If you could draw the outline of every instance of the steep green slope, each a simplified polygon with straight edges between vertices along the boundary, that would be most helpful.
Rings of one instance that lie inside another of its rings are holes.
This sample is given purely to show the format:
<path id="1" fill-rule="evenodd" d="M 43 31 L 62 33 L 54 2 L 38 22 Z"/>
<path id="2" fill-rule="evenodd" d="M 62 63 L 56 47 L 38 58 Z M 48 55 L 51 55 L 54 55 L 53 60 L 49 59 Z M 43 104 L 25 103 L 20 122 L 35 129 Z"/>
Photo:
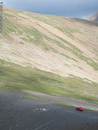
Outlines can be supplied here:
<path id="1" fill-rule="evenodd" d="M 7 89 L 11 90 L 9 88 L 20 90 L 27 90 L 44 93 L 52 95 L 60 95 L 75 98 L 87 101 L 93 103 L 98 104 L 98 84 L 95 83 L 86 79 L 82 79 L 78 77 L 72 76 L 65 78 L 48 72 L 42 71 L 36 68 L 32 69 L 31 67 L 22 67 L 18 65 L 8 62 L 6 62 L 2 60 L 0 60 L 0 89 Z"/>
<path id="2" fill-rule="evenodd" d="M 61 95 L 81 99 L 94 103 L 98 104 L 98 45 L 98 23 L 90 21 L 77 18 L 68 18 L 56 16 L 48 15 L 34 14 L 34 13 L 7 8 L 5 6 L 4 11 L 3 28 L 3 32 L 0 36 L 0 87 L 7 88 L 13 88 L 21 90 L 29 90 L 56 95 Z"/>

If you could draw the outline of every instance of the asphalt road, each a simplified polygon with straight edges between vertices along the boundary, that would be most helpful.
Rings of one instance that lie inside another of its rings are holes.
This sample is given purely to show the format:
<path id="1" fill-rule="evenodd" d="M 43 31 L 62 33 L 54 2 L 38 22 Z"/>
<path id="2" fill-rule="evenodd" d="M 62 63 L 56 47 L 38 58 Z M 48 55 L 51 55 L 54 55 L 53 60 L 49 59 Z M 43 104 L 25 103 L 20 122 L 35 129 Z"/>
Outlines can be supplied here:
<path id="1" fill-rule="evenodd" d="M 66 97 L 64 96 L 53 96 L 46 94 L 36 92 L 28 91 L 22 91 L 22 93 L 23 93 L 36 96 L 42 98 L 48 99 L 61 102 L 64 103 L 66 103 L 72 106 L 77 106 L 75 107 L 80 106 L 81 106 L 87 109 L 95 110 L 98 111 L 98 105 L 89 103 L 85 101 L 75 99 Z"/>
<path id="2" fill-rule="evenodd" d="M 98 130 L 98 113 L 85 110 L 86 111 L 81 112 L 76 110 L 75 108 L 71 107 L 58 105 L 52 102 L 44 100 L 28 98 L 26 97 L 21 97 L 21 93 L 15 93 L 3 91 L 0 91 L 0 130 Z"/>

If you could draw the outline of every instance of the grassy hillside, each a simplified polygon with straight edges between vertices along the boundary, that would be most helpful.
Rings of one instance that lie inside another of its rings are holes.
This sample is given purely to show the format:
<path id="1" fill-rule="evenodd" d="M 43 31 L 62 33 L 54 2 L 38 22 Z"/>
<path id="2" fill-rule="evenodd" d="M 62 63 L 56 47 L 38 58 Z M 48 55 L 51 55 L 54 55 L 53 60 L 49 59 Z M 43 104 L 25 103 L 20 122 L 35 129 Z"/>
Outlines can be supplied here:
<path id="1" fill-rule="evenodd" d="M 57 16 L 36 14 L 29 12 L 17 10 L 4 7 L 3 32 L 0 36 L 0 86 L 2 87 L 13 88 L 21 90 L 29 90 L 56 95 L 64 95 L 70 97 L 86 100 L 90 102 L 97 103 L 98 101 L 98 42 L 98 22 L 94 22 L 77 18 L 69 18 Z"/>
<path id="2" fill-rule="evenodd" d="M 6 62 L 2 60 L 0 60 L 0 88 L 3 89 L 7 89 L 11 88 L 19 90 L 30 90 L 32 91 L 44 93 L 52 95 L 60 95 L 75 98 L 87 101 L 93 103 L 98 104 L 98 84 L 95 83 L 87 80 L 88 79 L 82 79 L 78 77 L 72 76 L 65 78 L 54 74 L 49 72 L 42 71 L 36 68 L 32 69 L 31 67 L 22 67 L 18 65 L 8 62 Z"/>

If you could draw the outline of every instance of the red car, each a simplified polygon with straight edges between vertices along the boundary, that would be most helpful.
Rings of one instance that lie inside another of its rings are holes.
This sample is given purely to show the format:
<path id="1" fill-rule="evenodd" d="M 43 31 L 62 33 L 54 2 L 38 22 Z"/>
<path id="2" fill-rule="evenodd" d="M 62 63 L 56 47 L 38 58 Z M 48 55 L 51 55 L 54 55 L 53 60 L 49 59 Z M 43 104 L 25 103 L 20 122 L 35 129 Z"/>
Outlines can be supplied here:
<path id="1" fill-rule="evenodd" d="M 85 109 L 81 107 L 76 107 L 76 110 L 83 111 Z"/>

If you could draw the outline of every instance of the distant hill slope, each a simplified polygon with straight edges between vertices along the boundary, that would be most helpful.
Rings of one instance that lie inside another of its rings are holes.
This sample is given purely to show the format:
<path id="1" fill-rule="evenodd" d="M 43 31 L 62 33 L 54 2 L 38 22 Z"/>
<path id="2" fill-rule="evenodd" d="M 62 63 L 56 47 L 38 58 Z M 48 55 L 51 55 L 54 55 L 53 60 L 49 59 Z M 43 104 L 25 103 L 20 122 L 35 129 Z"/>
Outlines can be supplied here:
<path id="1" fill-rule="evenodd" d="M 89 16 L 89 20 L 96 21 L 98 21 L 98 11 L 90 17 Z"/>
<path id="2" fill-rule="evenodd" d="M 76 18 L 67 18 L 58 16 L 46 15 L 37 14 L 29 12 L 23 11 L 7 8 L 5 6 L 4 11 L 3 33 L 0 38 L 0 59 L 1 59 L 12 62 L 18 64 L 22 66 L 30 66 L 34 68 L 35 67 L 41 70 L 48 71 L 62 76 L 67 77 L 71 75 L 75 76 L 92 81 L 97 82 L 98 82 L 98 24 L 87 20 L 84 20 Z"/>

